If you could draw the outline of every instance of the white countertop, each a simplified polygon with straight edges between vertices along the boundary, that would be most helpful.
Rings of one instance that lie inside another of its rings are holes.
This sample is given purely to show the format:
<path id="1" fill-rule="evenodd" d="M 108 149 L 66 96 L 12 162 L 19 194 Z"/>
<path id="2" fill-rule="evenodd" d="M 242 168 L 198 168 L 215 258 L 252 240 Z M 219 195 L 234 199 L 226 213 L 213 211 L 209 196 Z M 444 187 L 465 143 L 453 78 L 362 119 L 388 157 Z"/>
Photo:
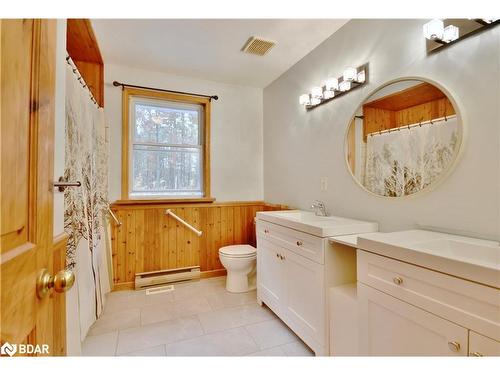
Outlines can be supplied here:
<path id="1" fill-rule="evenodd" d="M 316 216 L 313 212 L 298 210 L 287 210 L 283 211 L 273 211 L 257 212 L 257 218 L 266 221 L 287 227 L 310 234 L 320 237 L 325 237 L 347 235 L 358 233 L 374 232 L 378 230 L 378 223 L 358 220 L 354 219 L 335 216 Z"/>
<path id="2" fill-rule="evenodd" d="M 405 231 L 386 233 L 368 233 L 358 235 L 356 247 L 368 251 L 459 277 L 494 287 L 500 288 L 500 246 L 498 242 L 423 230 L 410 230 Z"/>

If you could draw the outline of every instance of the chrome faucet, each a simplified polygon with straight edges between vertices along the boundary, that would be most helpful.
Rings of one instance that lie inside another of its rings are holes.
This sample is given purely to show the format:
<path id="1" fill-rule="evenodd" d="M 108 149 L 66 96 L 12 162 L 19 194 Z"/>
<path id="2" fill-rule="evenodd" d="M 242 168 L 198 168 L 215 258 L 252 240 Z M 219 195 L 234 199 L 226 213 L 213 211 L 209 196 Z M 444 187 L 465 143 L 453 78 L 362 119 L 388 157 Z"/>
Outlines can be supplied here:
<path id="1" fill-rule="evenodd" d="M 316 216 L 328 216 L 328 214 L 326 206 L 324 202 L 317 200 L 315 200 L 313 204 L 312 203 L 311 208 L 315 209 L 315 212 Z"/>

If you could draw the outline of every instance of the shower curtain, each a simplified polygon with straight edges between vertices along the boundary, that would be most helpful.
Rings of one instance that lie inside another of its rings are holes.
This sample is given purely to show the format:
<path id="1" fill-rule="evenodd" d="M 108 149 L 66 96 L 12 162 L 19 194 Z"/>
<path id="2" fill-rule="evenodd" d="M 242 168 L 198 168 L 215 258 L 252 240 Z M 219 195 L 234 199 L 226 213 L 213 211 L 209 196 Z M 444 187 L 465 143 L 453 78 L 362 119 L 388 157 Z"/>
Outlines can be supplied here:
<path id="1" fill-rule="evenodd" d="M 64 193 L 65 212 L 64 219 L 65 232 L 69 235 L 66 266 L 76 274 L 76 279 L 80 333 L 81 338 L 85 337 L 90 327 L 102 312 L 105 294 L 110 290 L 106 257 L 107 255 L 105 233 L 107 223 L 105 212 L 108 202 L 107 194 L 108 188 L 108 146 L 105 135 L 106 130 L 103 109 L 96 106 L 90 99 L 88 88 L 82 87 L 72 67 L 68 64 L 66 75 L 66 117 L 65 146 L 65 180 L 70 181 L 81 181 L 81 188 L 67 188 Z"/>
<path id="2" fill-rule="evenodd" d="M 403 128 L 385 133 L 368 136 L 367 143 L 364 185 L 368 190 L 378 195 L 394 197 L 408 195 L 421 190 L 432 183 L 452 162 L 458 142 L 458 125 L 456 117 L 408 129 Z"/>

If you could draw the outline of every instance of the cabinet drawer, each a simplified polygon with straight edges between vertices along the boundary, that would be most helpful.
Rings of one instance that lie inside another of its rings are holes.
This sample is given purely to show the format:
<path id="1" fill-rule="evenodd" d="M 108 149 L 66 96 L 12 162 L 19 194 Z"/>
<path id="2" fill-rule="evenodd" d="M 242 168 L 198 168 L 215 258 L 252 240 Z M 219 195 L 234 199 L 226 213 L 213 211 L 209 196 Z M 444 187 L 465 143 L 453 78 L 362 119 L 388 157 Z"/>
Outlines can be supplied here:
<path id="1" fill-rule="evenodd" d="M 500 342 L 478 334 L 476 332 L 470 331 L 469 336 L 469 356 L 500 356 Z"/>
<path id="2" fill-rule="evenodd" d="M 389 294 L 432 313 L 500 341 L 500 291 L 494 288 L 475 283 L 455 277 L 357 249 L 357 275 L 358 281 Z"/>
<path id="3" fill-rule="evenodd" d="M 271 223 L 261 220 L 257 220 L 257 235 L 282 247 L 286 248 L 319 264 L 324 264 L 324 242 L 322 238 Z"/>

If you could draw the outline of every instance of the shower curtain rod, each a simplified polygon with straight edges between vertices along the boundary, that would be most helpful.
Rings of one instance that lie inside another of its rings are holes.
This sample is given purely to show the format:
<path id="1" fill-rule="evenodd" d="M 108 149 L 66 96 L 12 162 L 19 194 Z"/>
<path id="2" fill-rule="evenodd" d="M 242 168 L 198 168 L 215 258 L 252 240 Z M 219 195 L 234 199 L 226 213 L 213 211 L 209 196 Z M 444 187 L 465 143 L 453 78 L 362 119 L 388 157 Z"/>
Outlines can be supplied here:
<path id="1" fill-rule="evenodd" d="M 385 133 L 389 133 L 395 131 L 399 131 L 402 129 L 408 129 L 408 130 L 414 127 L 430 124 L 432 124 L 435 122 L 444 121 L 442 120 L 446 121 L 449 119 L 457 117 L 455 116 L 457 115 L 453 115 L 449 116 L 446 116 L 434 119 L 423 121 L 413 124 L 405 125 L 395 128 L 388 129 L 374 132 L 369 134 L 370 137 L 376 135 L 380 135 Z"/>
<path id="2" fill-rule="evenodd" d="M 98 107 L 96 108 L 100 108 L 100 107 L 94 96 L 79 71 L 77 67 L 72 58 L 68 55 L 66 55 L 66 60 L 67 64 L 71 67 L 74 74 L 77 75 L 77 79 L 83 87 L 83 88 L 87 88 L 88 93 L 92 102 Z"/>
<path id="3" fill-rule="evenodd" d="M 218 96 L 216 95 L 207 95 L 188 92 L 179 91 L 164 89 L 149 87 L 145 86 L 135 85 L 123 83 L 117 81 L 113 81 L 113 86 L 117 87 L 121 86 L 122 88 L 126 87 L 144 89 L 158 91 L 172 93 L 178 94 L 195 96 L 200 97 L 209 98 L 209 100 L 218 100 Z"/>

